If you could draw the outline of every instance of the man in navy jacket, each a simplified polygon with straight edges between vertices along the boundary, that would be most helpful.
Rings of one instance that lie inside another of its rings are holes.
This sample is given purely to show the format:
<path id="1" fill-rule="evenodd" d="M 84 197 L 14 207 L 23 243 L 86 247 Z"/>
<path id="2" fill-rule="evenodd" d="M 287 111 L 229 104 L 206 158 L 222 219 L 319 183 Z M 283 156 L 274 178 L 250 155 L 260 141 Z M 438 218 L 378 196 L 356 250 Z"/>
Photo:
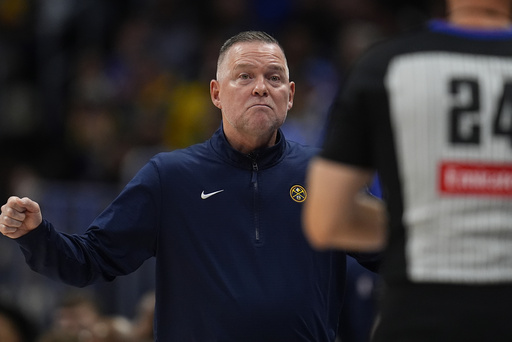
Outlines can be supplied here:
<path id="1" fill-rule="evenodd" d="M 278 42 L 266 33 L 249 31 L 230 38 L 220 50 L 216 79 L 210 82 L 211 100 L 222 111 L 222 126 L 208 141 L 180 150 L 159 154 L 143 167 L 118 196 L 96 219 L 83 235 L 67 235 L 56 231 L 50 222 L 43 220 L 39 205 L 28 198 L 11 197 L 1 210 L 0 233 L 18 241 L 29 265 L 36 271 L 74 286 L 84 286 L 133 272 L 148 258 L 157 257 L 155 337 L 160 342 L 209 341 L 316 341 L 334 341 L 344 290 L 346 253 L 339 251 L 318 252 L 311 249 L 303 235 L 301 227 L 301 208 L 308 195 L 304 182 L 307 163 L 317 151 L 286 140 L 280 129 L 293 102 L 295 84 L 291 82 L 284 52 Z M 374 264 L 372 258 L 357 256 L 362 263 Z"/>

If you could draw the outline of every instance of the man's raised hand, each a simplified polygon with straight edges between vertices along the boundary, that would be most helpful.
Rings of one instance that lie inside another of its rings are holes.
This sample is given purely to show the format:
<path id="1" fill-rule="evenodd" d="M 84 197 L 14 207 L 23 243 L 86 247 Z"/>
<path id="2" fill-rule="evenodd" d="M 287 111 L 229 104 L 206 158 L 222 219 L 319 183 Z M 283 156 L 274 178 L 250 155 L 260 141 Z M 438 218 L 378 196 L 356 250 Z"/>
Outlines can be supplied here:
<path id="1" fill-rule="evenodd" d="M 8 202 L 1 207 L 0 222 L 0 233 L 10 238 L 16 239 L 26 234 L 40 225 L 42 221 L 42 216 L 39 204 L 36 202 L 26 197 L 21 198 L 13 196 L 8 199 Z"/>

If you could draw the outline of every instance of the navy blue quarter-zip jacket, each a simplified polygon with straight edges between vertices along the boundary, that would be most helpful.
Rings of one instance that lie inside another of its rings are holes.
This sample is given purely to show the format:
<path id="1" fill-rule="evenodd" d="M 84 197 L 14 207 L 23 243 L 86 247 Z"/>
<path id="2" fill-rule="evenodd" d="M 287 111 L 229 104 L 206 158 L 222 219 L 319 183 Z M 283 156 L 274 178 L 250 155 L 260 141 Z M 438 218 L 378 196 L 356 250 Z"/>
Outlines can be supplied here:
<path id="1" fill-rule="evenodd" d="M 301 225 L 301 208 L 307 197 L 305 174 L 307 163 L 318 150 L 287 141 L 279 131 L 277 145 L 246 155 L 232 149 L 220 128 L 208 141 L 184 149 L 158 154 L 145 165 L 116 198 L 95 220 L 84 235 L 67 235 L 59 232 L 46 220 L 34 231 L 18 239 L 29 265 L 36 271 L 75 286 L 84 286 L 102 280 L 111 280 L 134 271 L 148 258 L 156 256 L 156 300 L 155 331 L 156 341 L 165 342 L 241 342 L 291 342 L 295 341 L 334 342 L 344 290 L 346 254 L 341 252 L 318 252 L 311 249 L 303 235 Z"/>

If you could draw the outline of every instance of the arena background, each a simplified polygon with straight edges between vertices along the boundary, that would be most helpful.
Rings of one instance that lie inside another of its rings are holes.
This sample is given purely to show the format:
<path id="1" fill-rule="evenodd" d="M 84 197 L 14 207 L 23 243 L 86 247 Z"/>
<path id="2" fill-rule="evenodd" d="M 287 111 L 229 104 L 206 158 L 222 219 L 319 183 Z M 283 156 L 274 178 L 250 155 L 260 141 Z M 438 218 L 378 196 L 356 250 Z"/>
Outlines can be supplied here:
<path id="1" fill-rule="evenodd" d="M 283 128 L 288 139 L 319 145 L 327 110 L 338 87 L 354 59 L 367 47 L 379 40 L 422 24 L 427 17 L 444 15 L 439 1 L 345 0 L 220 0 L 216 1 L 112 0 L 0 0 L 0 139 L 2 154 L 0 168 L 0 199 L 4 204 L 9 195 L 28 196 L 40 202 L 44 216 L 62 230 L 71 233 L 81 233 L 143 164 L 156 152 L 183 147 L 207 139 L 220 124 L 220 114 L 209 100 L 209 82 L 214 76 L 218 49 L 224 40 L 238 31 L 252 29 L 265 30 L 279 39 L 286 51 L 292 78 L 297 84 L 295 103 Z M 0 300 L 11 301 L 20 306 L 42 325 L 49 324 L 52 312 L 60 296 L 71 288 L 49 280 L 29 270 L 17 245 L 6 238 L 0 236 Z M 133 317 L 136 305 L 143 294 L 153 289 L 153 260 L 149 260 L 134 274 L 88 288 L 99 298 L 105 313 Z"/>

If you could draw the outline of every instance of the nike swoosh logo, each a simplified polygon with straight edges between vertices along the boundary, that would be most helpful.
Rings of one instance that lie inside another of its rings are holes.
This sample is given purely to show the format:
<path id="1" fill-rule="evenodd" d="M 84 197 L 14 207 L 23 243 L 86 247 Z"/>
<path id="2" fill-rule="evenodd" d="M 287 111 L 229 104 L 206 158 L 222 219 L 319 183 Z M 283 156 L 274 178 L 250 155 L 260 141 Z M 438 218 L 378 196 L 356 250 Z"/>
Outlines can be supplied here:
<path id="1" fill-rule="evenodd" d="M 203 199 L 203 200 L 208 198 L 214 195 L 224 191 L 225 190 L 221 190 L 217 191 L 205 194 L 204 191 L 201 193 L 201 199 Z"/>

